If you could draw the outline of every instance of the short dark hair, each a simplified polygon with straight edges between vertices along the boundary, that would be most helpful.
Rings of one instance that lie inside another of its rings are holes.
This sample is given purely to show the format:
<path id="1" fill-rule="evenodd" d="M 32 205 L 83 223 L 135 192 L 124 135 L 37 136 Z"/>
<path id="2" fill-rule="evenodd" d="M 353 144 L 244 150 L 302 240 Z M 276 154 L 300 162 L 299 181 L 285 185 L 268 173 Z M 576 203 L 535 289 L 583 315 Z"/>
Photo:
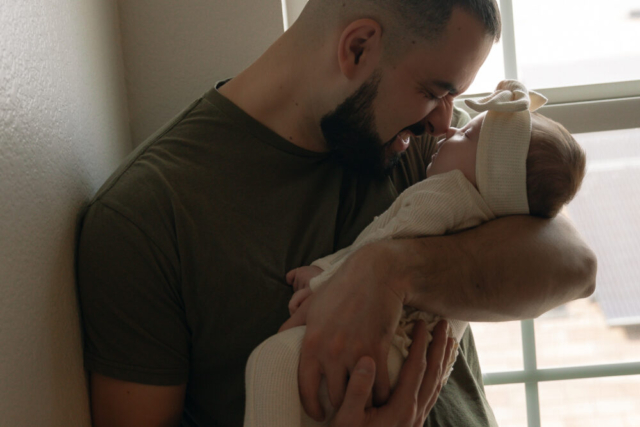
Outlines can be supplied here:
<path id="1" fill-rule="evenodd" d="M 487 35 L 491 37 L 495 42 L 499 41 L 501 33 L 501 18 L 496 0 L 368 0 L 372 3 L 377 3 L 381 7 L 393 13 L 397 14 L 407 29 L 418 35 L 431 40 L 436 39 L 443 32 L 451 17 L 454 8 L 458 7 L 475 17 L 484 27 Z"/>
<path id="2" fill-rule="evenodd" d="M 430 41 L 437 40 L 449 22 L 454 9 L 459 8 L 465 11 L 478 20 L 483 26 L 487 35 L 496 42 L 500 39 L 501 31 L 501 20 L 498 6 L 496 0 L 309 0 L 302 13 L 300 18 L 306 21 L 306 27 L 320 25 L 320 28 L 330 22 L 335 22 L 336 18 L 342 23 L 366 17 L 375 19 L 382 25 L 392 32 L 409 33 L 417 38 Z M 392 40 L 402 36 L 398 34 L 390 38 Z"/>
<path id="3" fill-rule="evenodd" d="M 573 198 L 579 189 L 585 174 L 586 162 L 586 154 L 570 133 L 560 124 L 548 118 L 537 113 L 532 113 L 532 131 L 526 166 L 527 170 L 527 193 L 530 211 L 531 215 L 549 218 L 554 217 L 561 209 L 567 203 Z"/>

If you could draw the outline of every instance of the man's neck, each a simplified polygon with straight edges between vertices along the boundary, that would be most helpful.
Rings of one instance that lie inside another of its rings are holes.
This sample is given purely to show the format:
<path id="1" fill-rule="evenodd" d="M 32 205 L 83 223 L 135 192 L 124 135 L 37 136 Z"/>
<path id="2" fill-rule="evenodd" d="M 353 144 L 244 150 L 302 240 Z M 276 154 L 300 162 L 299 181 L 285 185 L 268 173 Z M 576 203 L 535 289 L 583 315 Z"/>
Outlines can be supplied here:
<path id="1" fill-rule="evenodd" d="M 289 31 L 284 34 L 254 63 L 219 89 L 221 93 L 251 116 L 290 142 L 302 148 L 318 152 L 326 151 L 326 144 L 319 127 L 320 119 L 324 114 L 322 98 L 318 92 L 319 85 L 314 82 L 318 72 L 309 66 L 312 57 L 308 53 L 302 52 L 294 34 Z"/>

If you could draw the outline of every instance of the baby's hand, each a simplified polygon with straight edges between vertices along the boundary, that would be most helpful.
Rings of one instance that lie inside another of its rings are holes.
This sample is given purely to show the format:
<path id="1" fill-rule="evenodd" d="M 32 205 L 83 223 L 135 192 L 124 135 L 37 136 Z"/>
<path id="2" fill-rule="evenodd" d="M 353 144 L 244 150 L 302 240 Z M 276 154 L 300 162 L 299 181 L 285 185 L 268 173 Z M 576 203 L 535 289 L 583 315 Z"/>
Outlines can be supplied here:
<path id="1" fill-rule="evenodd" d="M 287 283 L 293 287 L 296 292 L 309 287 L 310 280 L 318 275 L 324 271 L 316 266 L 304 266 L 292 270 L 287 273 L 286 278 Z"/>
<path id="2" fill-rule="evenodd" d="M 306 299 L 309 296 L 313 293 L 309 287 L 306 287 L 295 292 L 292 297 L 290 301 L 288 306 L 289 310 L 291 316 L 293 316 L 300 306 Z"/>

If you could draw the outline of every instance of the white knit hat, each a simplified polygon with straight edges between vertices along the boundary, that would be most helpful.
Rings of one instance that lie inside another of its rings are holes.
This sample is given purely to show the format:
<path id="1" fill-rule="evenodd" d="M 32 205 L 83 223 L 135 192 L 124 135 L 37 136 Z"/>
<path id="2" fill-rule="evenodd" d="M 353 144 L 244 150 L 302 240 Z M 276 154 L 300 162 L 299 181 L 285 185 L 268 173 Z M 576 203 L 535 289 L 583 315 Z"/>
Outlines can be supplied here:
<path id="1" fill-rule="evenodd" d="M 514 80 L 502 80 L 493 94 L 478 100 L 465 100 L 467 106 L 478 112 L 487 111 L 480 133 L 477 150 L 476 163 L 476 178 L 478 190 L 496 216 L 529 213 L 526 183 L 526 162 L 532 130 L 531 113 L 547 103 L 547 98 L 536 92 L 527 90 L 523 84 Z"/>

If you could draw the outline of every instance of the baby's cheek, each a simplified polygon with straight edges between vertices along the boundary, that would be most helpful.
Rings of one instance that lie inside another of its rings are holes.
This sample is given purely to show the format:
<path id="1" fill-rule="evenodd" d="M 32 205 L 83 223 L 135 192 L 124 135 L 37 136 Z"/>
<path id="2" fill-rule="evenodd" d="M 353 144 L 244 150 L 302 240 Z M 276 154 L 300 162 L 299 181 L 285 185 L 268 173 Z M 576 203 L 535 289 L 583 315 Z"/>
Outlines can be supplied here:
<path id="1" fill-rule="evenodd" d="M 427 176 L 429 177 L 447 172 L 446 168 L 444 167 L 442 159 L 438 158 L 435 158 L 430 164 L 427 169 Z"/>

